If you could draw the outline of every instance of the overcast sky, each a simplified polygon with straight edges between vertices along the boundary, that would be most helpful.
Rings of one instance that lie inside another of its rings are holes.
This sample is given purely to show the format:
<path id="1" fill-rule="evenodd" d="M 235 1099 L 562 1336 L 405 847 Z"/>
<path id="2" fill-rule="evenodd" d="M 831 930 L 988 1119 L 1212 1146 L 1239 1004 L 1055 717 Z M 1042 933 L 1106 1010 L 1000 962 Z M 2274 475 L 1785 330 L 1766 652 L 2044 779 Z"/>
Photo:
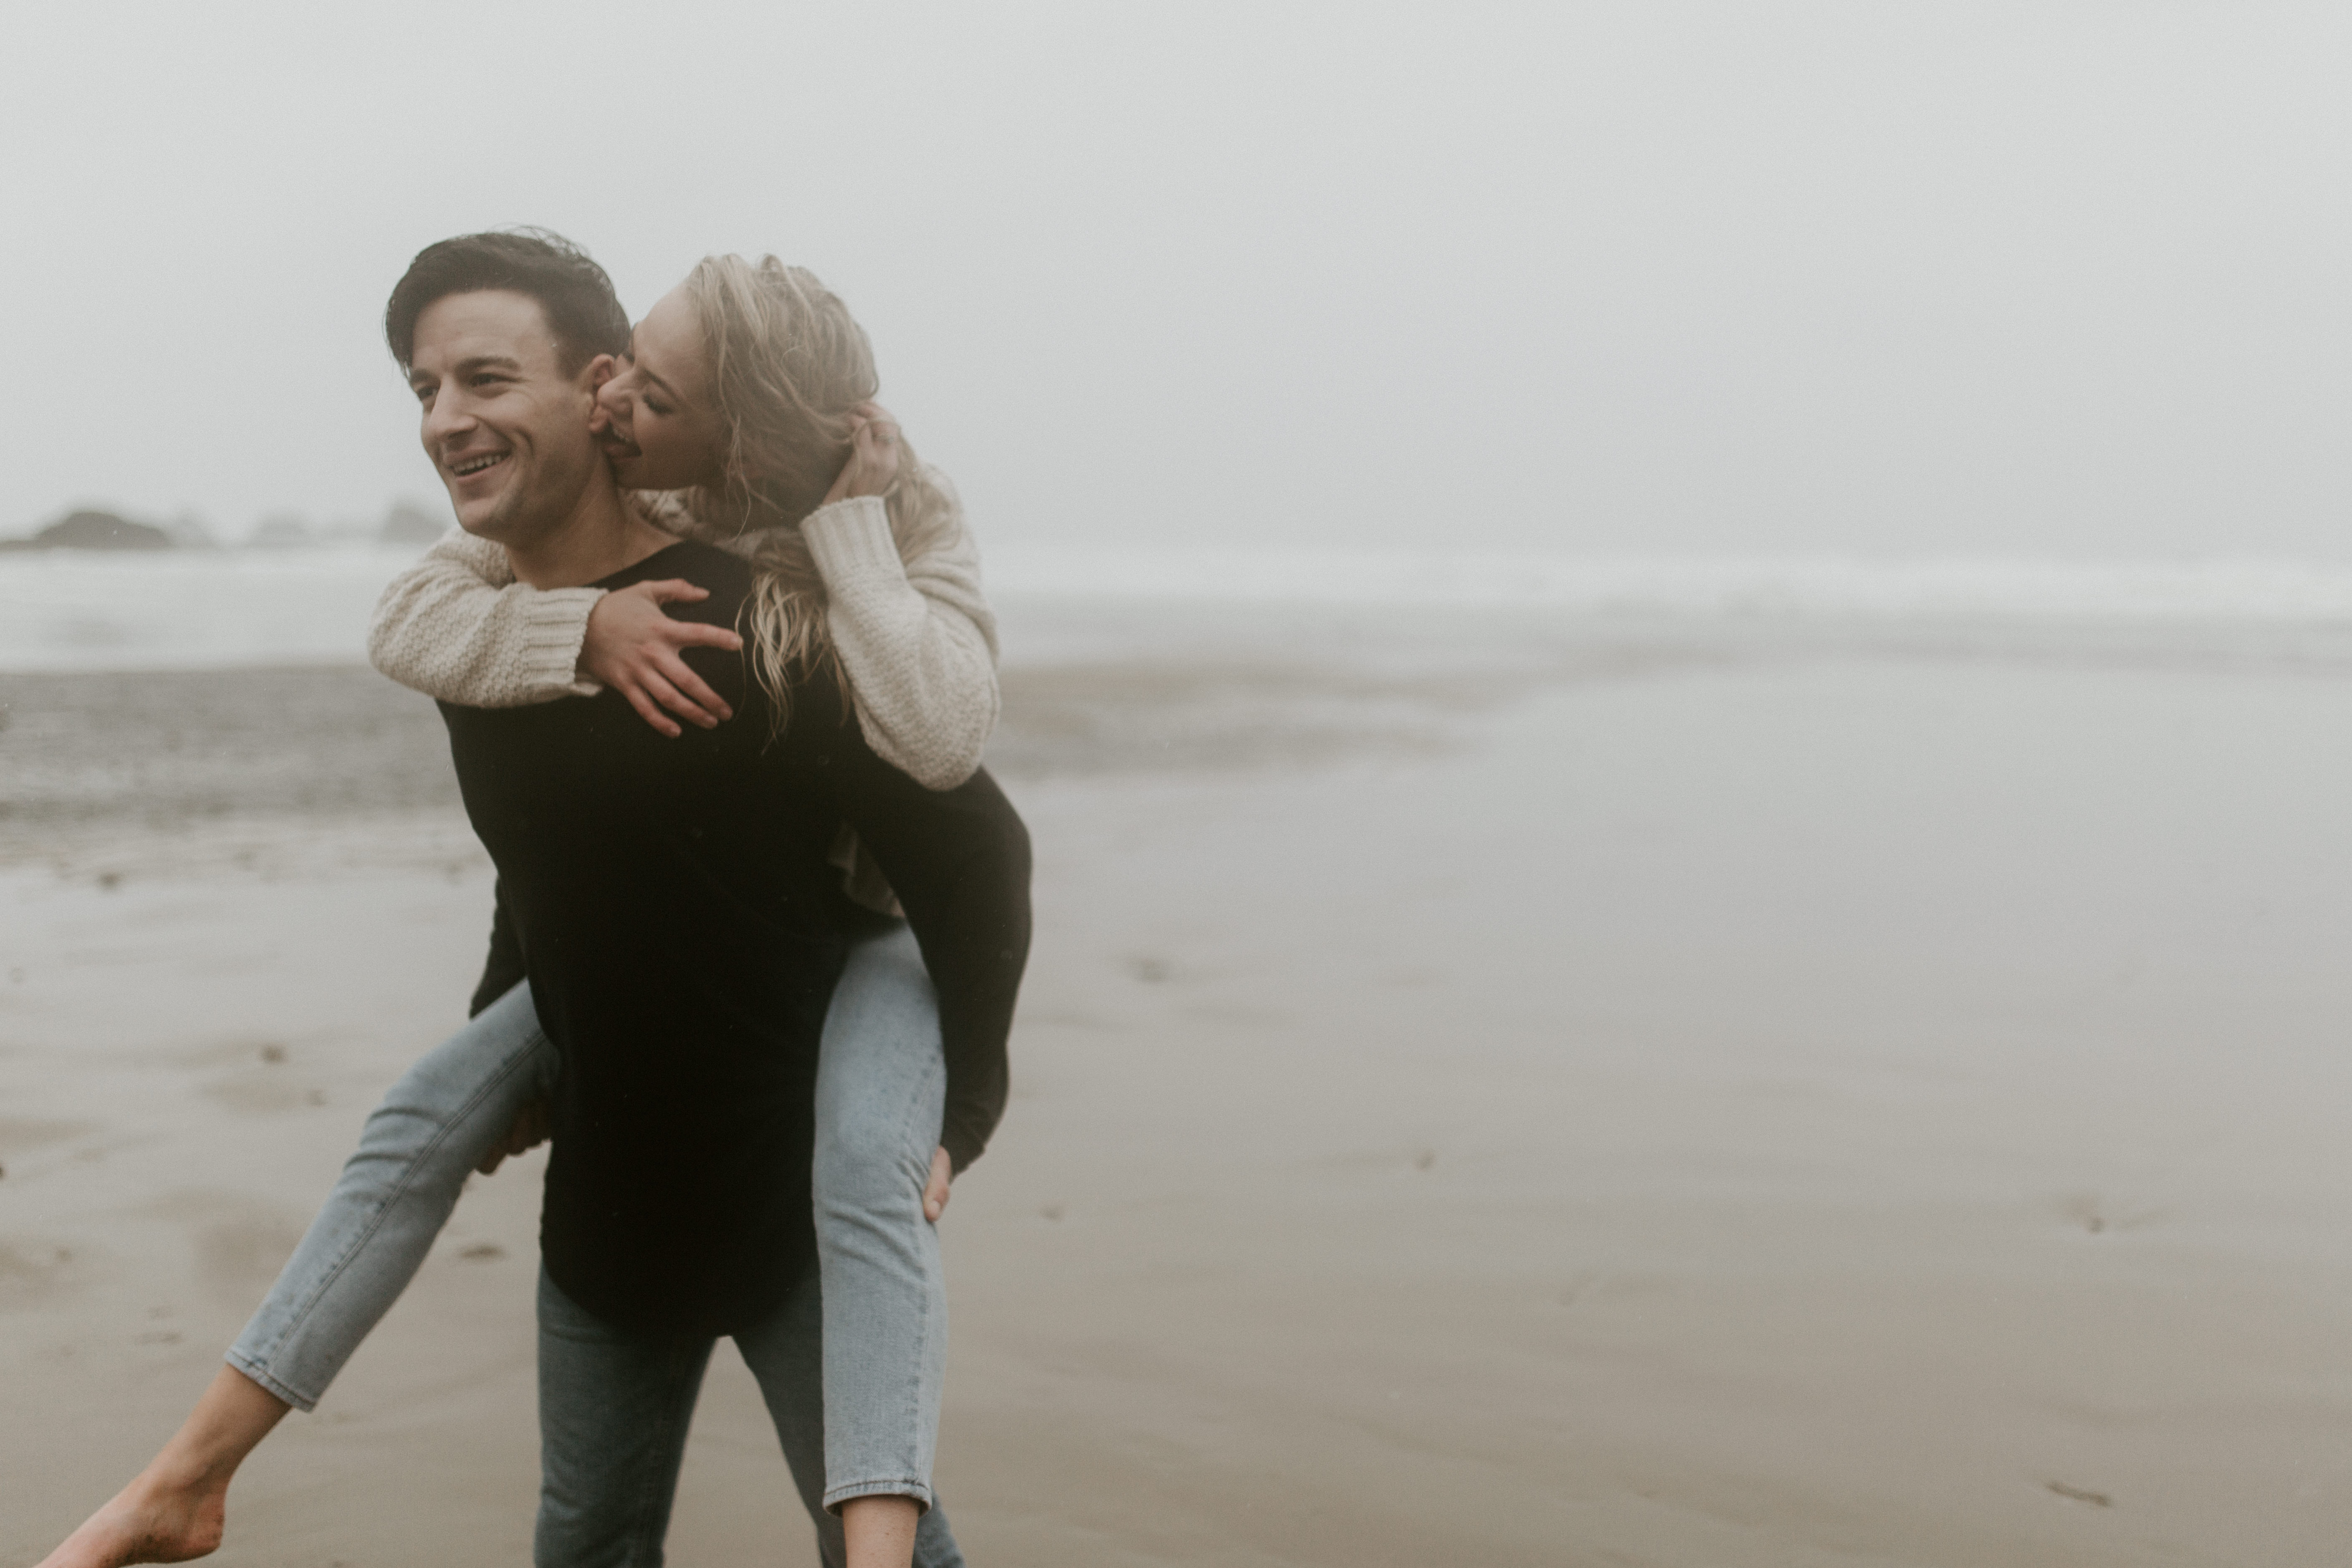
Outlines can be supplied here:
<path id="1" fill-rule="evenodd" d="M 774 251 L 823 274 L 870 328 L 890 402 L 921 450 L 959 479 L 984 546 L 1183 542 L 1484 546 L 1645 554 L 2352 555 L 2352 7 L 2163 4 L 1693 4 L 1020 5 L 176 5 L 14 0 L 0 100 L 0 286 L 13 330 L 0 408 L 12 477 L 0 531 L 20 531 L 84 500 L 162 518 L 192 510 L 231 536 L 270 511 L 371 520 L 397 494 L 440 500 L 378 326 L 383 295 L 414 251 L 448 233 L 528 221 L 588 245 L 638 314 L 707 250 Z"/>

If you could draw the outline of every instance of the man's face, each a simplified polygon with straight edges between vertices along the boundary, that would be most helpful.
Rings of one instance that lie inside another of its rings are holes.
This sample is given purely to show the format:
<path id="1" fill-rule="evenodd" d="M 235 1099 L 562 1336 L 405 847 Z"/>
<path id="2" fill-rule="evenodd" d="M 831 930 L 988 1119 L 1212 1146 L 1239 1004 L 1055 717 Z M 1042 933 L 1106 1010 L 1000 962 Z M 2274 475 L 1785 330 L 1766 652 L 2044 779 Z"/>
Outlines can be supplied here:
<path id="1" fill-rule="evenodd" d="M 459 523 L 474 534 L 511 544 L 532 542 L 573 516 L 585 491 L 605 470 L 589 427 L 602 363 L 593 361 L 574 375 L 564 374 L 559 347 L 536 299 L 504 289 L 448 295 L 427 307 L 418 318 L 414 337 L 411 384 L 423 409 L 421 437 L 450 495 Z"/>

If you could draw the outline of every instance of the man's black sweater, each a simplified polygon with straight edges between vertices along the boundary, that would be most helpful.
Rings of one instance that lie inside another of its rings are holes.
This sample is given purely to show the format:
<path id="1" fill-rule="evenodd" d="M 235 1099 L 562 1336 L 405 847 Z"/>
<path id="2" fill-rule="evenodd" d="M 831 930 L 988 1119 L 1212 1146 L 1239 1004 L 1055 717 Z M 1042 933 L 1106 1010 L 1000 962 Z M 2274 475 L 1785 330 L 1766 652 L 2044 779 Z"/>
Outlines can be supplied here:
<path id="1" fill-rule="evenodd" d="M 952 791 L 929 792 L 873 755 L 829 672 L 797 685 L 782 734 L 743 657 L 697 647 L 685 658 L 736 710 L 730 721 L 668 740 L 646 727 L 617 693 L 495 711 L 443 705 L 465 803 L 499 875 L 501 915 L 517 942 L 541 1023 L 562 1057 L 542 1218 L 542 1253 L 554 1283 L 589 1310 L 624 1326 L 719 1333 L 744 1326 L 774 1309 L 814 1254 L 809 1184 L 817 1041 L 849 939 L 877 920 L 846 900 L 827 854 L 841 822 L 850 823 L 883 868 L 908 915 L 938 993 L 950 1090 L 942 1141 L 960 1169 L 978 1155 L 1004 1106 L 1006 1037 L 1029 935 L 1027 836 L 986 773 Z M 683 577 L 710 591 L 701 604 L 669 607 L 680 618 L 733 626 L 751 586 L 748 569 L 727 552 L 689 542 L 667 548 L 595 585 Z"/>

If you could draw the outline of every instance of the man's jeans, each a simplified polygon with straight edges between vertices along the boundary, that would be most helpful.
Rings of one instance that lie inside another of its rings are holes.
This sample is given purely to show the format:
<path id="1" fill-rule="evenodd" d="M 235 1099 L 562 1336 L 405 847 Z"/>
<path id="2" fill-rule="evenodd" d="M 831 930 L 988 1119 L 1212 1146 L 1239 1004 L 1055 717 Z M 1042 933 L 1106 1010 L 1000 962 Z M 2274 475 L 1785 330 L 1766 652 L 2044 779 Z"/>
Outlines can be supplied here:
<path id="1" fill-rule="evenodd" d="M 541 1270 L 539 1290 L 539 1391 L 542 1450 L 542 1489 L 534 1544 L 535 1568 L 658 1568 L 692 1412 L 714 1340 L 692 1335 L 634 1333 L 614 1327 L 573 1303 Z M 845 1563 L 842 1523 L 821 1505 L 825 1475 L 820 1339 L 825 1321 L 817 1277 L 812 1272 L 767 1321 L 733 1337 L 761 1387 L 797 1489 L 817 1526 L 822 1561 L 832 1568 Z M 914 1561 L 920 1568 L 963 1568 L 942 1508 L 933 1507 L 919 1521 Z"/>
<path id="2" fill-rule="evenodd" d="M 823 1298 L 824 1504 L 869 1494 L 908 1495 L 929 1508 L 948 1323 L 937 1234 L 920 1215 L 920 1193 L 941 1123 L 945 1087 L 936 1002 L 912 934 L 902 926 L 856 945 L 832 1003 L 822 1038 L 814 1183 Z M 561 1062 L 539 1026 L 527 984 L 518 986 L 409 1069 L 372 1115 L 331 1196 L 227 1359 L 263 1387 L 308 1411 L 419 1268 L 474 1167 L 499 1141 L 522 1106 L 552 1089 Z"/>

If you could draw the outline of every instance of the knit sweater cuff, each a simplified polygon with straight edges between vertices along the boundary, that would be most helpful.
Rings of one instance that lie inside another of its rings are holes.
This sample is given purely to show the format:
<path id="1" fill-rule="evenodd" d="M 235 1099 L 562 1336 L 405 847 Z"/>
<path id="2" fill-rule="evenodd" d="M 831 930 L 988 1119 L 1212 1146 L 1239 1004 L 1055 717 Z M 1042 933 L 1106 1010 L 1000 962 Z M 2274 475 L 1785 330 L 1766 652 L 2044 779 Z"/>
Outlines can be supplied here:
<path id="1" fill-rule="evenodd" d="M 536 591 L 521 596 L 521 657 L 524 679 L 534 688 L 560 689 L 591 696 L 602 687 L 579 676 L 578 666 L 590 613 L 606 591 L 591 587 Z"/>
<path id="2" fill-rule="evenodd" d="M 886 503 L 880 497 L 862 497 L 832 503 L 817 510 L 803 521 L 802 531 L 819 573 L 834 598 L 851 596 L 861 585 L 903 584 L 907 574 L 891 532 Z"/>

